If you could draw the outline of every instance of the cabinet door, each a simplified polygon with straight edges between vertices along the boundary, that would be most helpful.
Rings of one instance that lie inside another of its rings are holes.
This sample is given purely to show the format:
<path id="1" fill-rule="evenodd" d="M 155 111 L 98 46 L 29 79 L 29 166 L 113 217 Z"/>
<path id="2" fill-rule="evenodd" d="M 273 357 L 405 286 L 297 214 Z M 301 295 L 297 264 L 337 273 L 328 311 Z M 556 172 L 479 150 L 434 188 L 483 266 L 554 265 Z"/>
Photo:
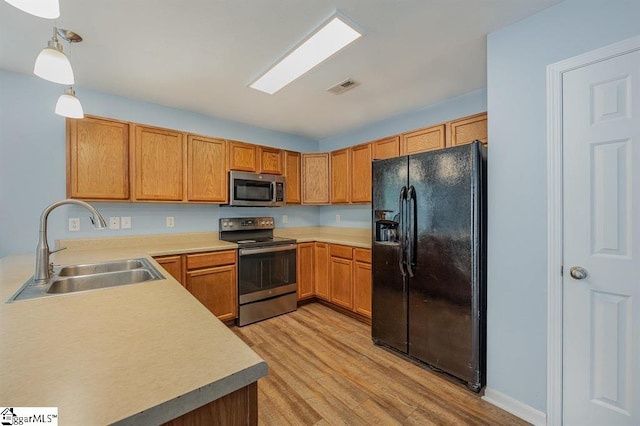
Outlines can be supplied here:
<path id="1" fill-rule="evenodd" d="M 229 169 L 234 170 L 252 172 L 257 172 L 258 168 L 258 163 L 257 146 L 241 142 L 233 141 L 229 141 Z"/>
<path id="2" fill-rule="evenodd" d="M 394 136 L 387 138 L 383 139 L 373 142 L 373 159 L 384 159 L 396 157 L 400 155 L 400 136 Z"/>
<path id="3" fill-rule="evenodd" d="M 228 199 L 228 175 L 226 166 L 227 150 L 227 144 L 226 140 L 209 138 L 195 135 L 188 135 L 187 140 L 187 169 L 188 173 L 187 186 L 187 197 L 189 201 L 196 201 L 226 203 Z"/>
<path id="4" fill-rule="evenodd" d="M 238 302 L 237 289 L 237 275 L 236 264 L 187 272 L 187 279 L 186 286 L 187 290 L 215 315 L 222 321 L 231 320 L 237 317 Z"/>
<path id="5" fill-rule="evenodd" d="M 404 155 L 444 148 L 445 146 L 445 125 L 443 124 L 411 132 L 402 134 L 401 155 Z"/>
<path id="6" fill-rule="evenodd" d="M 297 152 L 285 151 L 285 176 L 286 180 L 285 184 L 286 198 L 285 200 L 287 204 L 301 204 L 301 187 L 300 158 L 300 153 Z"/>
<path id="7" fill-rule="evenodd" d="M 479 140 L 486 144 L 488 141 L 488 132 L 487 128 L 488 122 L 488 117 L 486 112 L 462 118 L 448 123 L 447 134 L 447 146 L 456 146 L 470 143 L 476 140 Z"/>
<path id="8" fill-rule="evenodd" d="M 275 174 L 279 175 L 283 173 L 282 150 L 273 148 L 263 147 L 258 147 L 260 162 L 260 173 L 271 174 Z"/>
<path id="9" fill-rule="evenodd" d="M 315 153 L 313 154 L 302 154 L 302 171 L 303 175 L 302 184 L 302 204 L 327 204 L 330 202 L 329 189 L 329 153 Z"/>
<path id="10" fill-rule="evenodd" d="M 330 260 L 330 301 L 335 304 L 350 310 L 353 310 L 353 277 L 352 275 L 353 261 L 351 260 L 332 256 Z"/>
<path id="11" fill-rule="evenodd" d="M 331 152 L 331 204 L 349 203 L 350 199 L 350 153 L 349 148 Z"/>
<path id="12" fill-rule="evenodd" d="M 297 247 L 297 266 L 298 300 L 300 300 L 314 296 L 314 243 L 300 243 Z"/>
<path id="13" fill-rule="evenodd" d="M 185 284 L 185 280 L 183 274 L 183 265 L 184 257 L 179 255 L 171 256 L 153 257 L 171 276 L 184 286 Z"/>
<path id="14" fill-rule="evenodd" d="M 354 255 L 355 259 L 354 264 L 354 311 L 371 319 L 372 282 L 371 269 L 371 251 L 364 249 L 354 249 Z"/>
<path id="15" fill-rule="evenodd" d="M 128 123 L 87 116 L 82 120 L 72 119 L 66 119 L 67 137 L 67 197 L 74 198 L 104 200 L 129 200 L 129 127 Z"/>
<path id="16" fill-rule="evenodd" d="M 351 195 L 350 199 L 352 203 L 370 203 L 372 187 L 371 178 L 371 144 L 365 144 L 356 146 L 351 148 L 351 171 L 350 175 L 351 181 Z"/>
<path id="17" fill-rule="evenodd" d="M 139 125 L 134 125 L 135 160 L 134 164 L 135 190 L 135 200 L 180 201 L 184 200 L 185 188 L 185 175 L 186 139 L 183 133 L 175 131 Z"/>
<path id="18" fill-rule="evenodd" d="M 315 293 L 317 297 L 325 300 L 329 300 L 329 244 L 317 242 L 314 245 L 314 255 L 315 277 Z"/>

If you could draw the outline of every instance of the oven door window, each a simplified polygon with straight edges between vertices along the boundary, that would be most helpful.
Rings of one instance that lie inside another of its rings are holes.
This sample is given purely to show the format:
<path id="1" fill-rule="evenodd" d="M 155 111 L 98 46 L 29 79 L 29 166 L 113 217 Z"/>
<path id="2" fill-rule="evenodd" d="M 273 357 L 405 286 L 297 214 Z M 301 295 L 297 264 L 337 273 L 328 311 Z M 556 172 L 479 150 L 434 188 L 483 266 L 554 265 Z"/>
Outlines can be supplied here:
<path id="1" fill-rule="evenodd" d="M 272 295 L 278 294 L 277 289 L 281 287 L 296 283 L 296 249 L 291 250 L 254 254 L 240 256 L 239 261 L 239 293 L 241 302 L 253 300 L 260 297 L 268 297 Z"/>
<path id="2" fill-rule="evenodd" d="M 271 182 L 267 182 L 239 179 L 234 179 L 234 199 L 244 201 L 272 201 L 273 197 L 272 188 L 273 186 Z"/>

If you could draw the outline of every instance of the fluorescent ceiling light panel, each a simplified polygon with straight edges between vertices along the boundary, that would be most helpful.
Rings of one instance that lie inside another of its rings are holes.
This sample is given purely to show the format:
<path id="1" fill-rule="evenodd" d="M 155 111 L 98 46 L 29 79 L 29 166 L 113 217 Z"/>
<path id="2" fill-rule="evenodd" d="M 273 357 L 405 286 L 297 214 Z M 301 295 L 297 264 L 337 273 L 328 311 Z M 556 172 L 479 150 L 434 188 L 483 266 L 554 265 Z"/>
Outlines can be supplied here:
<path id="1" fill-rule="evenodd" d="M 335 16 L 310 37 L 288 54 L 279 62 L 250 86 L 251 88 L 272 94 L 279 90 L 351 43 L 363 35 L 339 18 L 341 17 Z"/>

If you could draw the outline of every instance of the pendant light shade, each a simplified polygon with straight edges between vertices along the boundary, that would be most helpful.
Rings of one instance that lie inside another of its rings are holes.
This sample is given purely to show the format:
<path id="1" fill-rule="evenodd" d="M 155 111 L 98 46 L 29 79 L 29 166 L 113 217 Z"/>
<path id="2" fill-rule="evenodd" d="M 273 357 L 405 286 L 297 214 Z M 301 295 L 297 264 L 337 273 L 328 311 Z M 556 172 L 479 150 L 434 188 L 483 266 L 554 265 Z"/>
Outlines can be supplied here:
<path id="1" fill-rule="evenodd" d="M 35 16 L 50 19 L 54 19 L 60 17 L 59 4 L 59 0 L 4 0 L 9 4 L 25 12 Z"/>
<path id="2" fill-rule="evenodd" d="M 65 91 L 65 93 L 60 96 L 57 102 L 55 109 L 55 113 L 62 116 L 72 118 L 83 118 L 84 116 L 83 110 L 79 100 L 75 95 L 74 89 L 70 85 Z"/>
<path id="3" fill-rule="evenodd" d="M 68 59 L 62 50 L 62 46 L 58 41 L 54 30 L 54 35 L 52 40 L 48 42 L 48 46 L 41 51 L 36 60 L 34 68 L 34 74 L 46 80 L 61 84 L 70 85 L 74 84 L 74 77 L 72 68 Z"/>

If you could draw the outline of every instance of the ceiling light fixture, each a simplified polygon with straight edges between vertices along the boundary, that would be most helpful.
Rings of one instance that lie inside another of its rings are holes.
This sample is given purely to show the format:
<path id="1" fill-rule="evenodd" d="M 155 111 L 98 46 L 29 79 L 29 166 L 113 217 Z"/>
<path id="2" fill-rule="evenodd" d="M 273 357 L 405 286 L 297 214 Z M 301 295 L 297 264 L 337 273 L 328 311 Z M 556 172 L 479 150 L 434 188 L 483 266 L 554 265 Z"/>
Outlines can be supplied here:
<path id="1" fill-rule="evenodd" d="M 348 45 L 363 35 L 353 27 L 347 23 L 348 19 L 339 14 L 334 14 L 330 19 L 326 21 L 304 41 L 291 51 L 268 71 L 250 85 L 251 88 L 272 94 L 284 87 Z"/>
<path id="2" fill-rule="evenodd" d="M 60 17 L 59 0 L 4 0 L 9 4 L 25 12 L 35 16 L 50 19 L 54 19 Z"/>
<path id="3" fill-rule="evenodd" d="M 56 104 L 55 113 L 61 116 L 72 118 L 83 118 L 84 116 L 83 110 L 79 99 L 75 96 L 75 92 L 72 86 L 69 86 L 65 91 L 59 98 Z"/>
<path id="4" fill-rule="evenodd" d="M 36 60 L 34 67 L 34 74 L 46 80 L 61 84 L 70 85 L 74 84 L 74 74 L 70 63 L 67 57 L 63 52 L 62 46 L 58 39 L 58 36 L 70 43 L 78 42 L 82 41 L 82 37 L 72 31 L 61 29 L 54 27 L 52 39 L 48 42 L 48 46 L 41 51 Z"/>

